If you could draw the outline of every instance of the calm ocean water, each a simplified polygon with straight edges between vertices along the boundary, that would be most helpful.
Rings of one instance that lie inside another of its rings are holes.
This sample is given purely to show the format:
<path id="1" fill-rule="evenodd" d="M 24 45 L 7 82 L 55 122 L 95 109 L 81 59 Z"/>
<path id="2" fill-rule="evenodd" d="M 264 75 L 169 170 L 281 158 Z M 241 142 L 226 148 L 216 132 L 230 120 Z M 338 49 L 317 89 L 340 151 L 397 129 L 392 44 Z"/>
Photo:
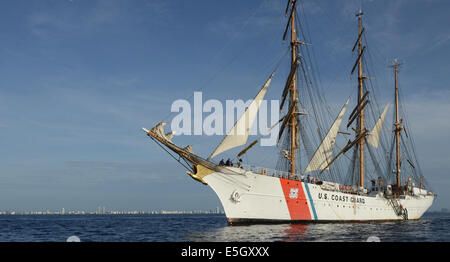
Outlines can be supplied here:
<path id="1" fill-rule="evenodd" d="M 450 214 L 435 214 L 426 214 L 420 221 L 412 221 L 377 223 L 349 223 L 292 225 L 288 224 L 268 225 L 228 226 L 224 215 L 0 215 L 0 241 L 5 242 L 12 241 L 16 242 L 31 241 L 45 242 L 49 241 L 64 242 L 71 236 L 77 236 L 84 242 L 90 241 L 101 242 L 139 242 L 143 241 L 160 242 L 211 241 L 230 242 L 249 241 L 253 242 L 268 241 L 364 241 L 371 236 L 377 236 L 383 241 L 450 241 Z"/>

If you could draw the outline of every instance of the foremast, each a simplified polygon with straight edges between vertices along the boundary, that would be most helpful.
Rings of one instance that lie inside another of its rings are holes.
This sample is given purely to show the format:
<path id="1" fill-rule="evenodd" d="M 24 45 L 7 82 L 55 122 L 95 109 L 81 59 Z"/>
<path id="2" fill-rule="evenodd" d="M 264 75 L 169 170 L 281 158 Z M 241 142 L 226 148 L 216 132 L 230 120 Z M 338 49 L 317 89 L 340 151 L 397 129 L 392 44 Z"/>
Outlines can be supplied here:
<path id="1" fill-rule="evenodd" d="M 290 136 L 289 143 L 289 152 L 286 156 L 290 164 L 289 167 L 291 173 L 296 175 L 296 151 L 299 147 L 297 140 L 299 130 L 299 123 L 297 120 L 297 116 L 299 115 L 298 104 L 297 75 L 297 69 L 300 62 L 299 60 L 301 57 L 298 52 L 298 46 L 306 43 L 297 40 L 296 23 L 296 6 L 297 0 L 289 0 L 286 10 L 286 16 L 289 12 L 289 17 L 283 37 L 284 42 L 286 39 L 288 30 L 291 29 L 290 39 L 291 59 L 290 63 L 291 65 L 291 70 L 284 90 L 289 92 L 289 108 L 288 113 L 286 116 L 289 120 L 289 124 L 287 125 Z M 283 93 L 283 101 L 281 106 L 282 108 L 285 98 Z"/>
<path id="2" fill-rule="evenodd" d="M 296 134 L 297 118 L 293 116 L 290 119 L 290 132 L 291 136 L 290 141 L 290 163 L 291 173 L 295 174 L 296 172 Z M 291 18 L 289 22 L 291 25 L 291 68 L 296 62 L 297 56 L 296 39 L 295 16 L 295 6 L 296 0 L 294 0 L 292 4 L 292 9 L 293 7 Z M 297 93 L 296 76 L 297 72 L 296 69 L 293 73 L 292 78 L 290 92 L 290 106 L 294 106 L 296 102 L 297 97 Z"/>

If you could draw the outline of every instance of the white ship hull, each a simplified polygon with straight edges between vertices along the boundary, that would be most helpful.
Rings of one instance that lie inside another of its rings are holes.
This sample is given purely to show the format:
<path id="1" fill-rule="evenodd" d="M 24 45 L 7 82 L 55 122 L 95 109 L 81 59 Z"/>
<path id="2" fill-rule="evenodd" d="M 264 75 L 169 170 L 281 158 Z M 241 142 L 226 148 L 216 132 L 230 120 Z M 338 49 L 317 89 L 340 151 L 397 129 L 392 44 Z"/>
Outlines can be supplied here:
<path id="1" fill-rule="evenodd" d="M 364 221 L 388 221 L 409 219 L 414 220 L 419 219 L 433 203 L 434 195 L 430 194 L 420 194 L 401 196 L 397 200 L 403 209 L 407 210 L 407 216 L 398 215 L 389 200 L 380 192 L 372 192 L 365 195 L 361 195 L 342 192 L 338 190 L 327 190 L 320 185 L 282 178 L 274 176 L 264 175 L 236 168 L 230 168 L 241 174 L 231 175 L 217 172 L 207 175 L 202 179 L 215 191 L 223 206 L 229 224 L 256 222 L 313 222 Z"/>

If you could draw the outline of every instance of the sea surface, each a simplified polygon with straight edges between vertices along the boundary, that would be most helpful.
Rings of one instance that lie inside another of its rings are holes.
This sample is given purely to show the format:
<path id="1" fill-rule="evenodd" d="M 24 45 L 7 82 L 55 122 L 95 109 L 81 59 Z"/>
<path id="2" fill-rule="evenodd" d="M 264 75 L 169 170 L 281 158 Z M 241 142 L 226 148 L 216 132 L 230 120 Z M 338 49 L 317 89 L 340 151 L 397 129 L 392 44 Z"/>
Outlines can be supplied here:
<path id="1" fill-rule="evenodd" d="M 450 213 L 427 213 L 420 221 L 410 221 L 375 223 L 346 223 L 324 224 L 288 224 L 266 225 L 231 226 L 227 224 L 224 215 L 0 215 L 0 242 L 65 242 L 70 236 L 76 236 L 83 242 L 184 242 L 188 241 L 217 242 L 235 242 L 246 241 L 255 242 L 266 241 L 270 242 L 289 241 L 293 242 L 308 241 L 348 241 L 357 242 L 366 241 L 370 237 L 378 237 L 380 241 L 401 242 L 450 241 Z"/>

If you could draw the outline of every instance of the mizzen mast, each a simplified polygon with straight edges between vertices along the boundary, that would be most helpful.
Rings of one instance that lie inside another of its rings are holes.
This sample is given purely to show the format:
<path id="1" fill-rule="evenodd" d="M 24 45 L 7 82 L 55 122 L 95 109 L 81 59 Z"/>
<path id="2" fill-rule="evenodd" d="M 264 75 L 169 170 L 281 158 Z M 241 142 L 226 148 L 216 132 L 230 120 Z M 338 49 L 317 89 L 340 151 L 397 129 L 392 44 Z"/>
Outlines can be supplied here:
<path id="1" fill-rule="evenodd" d="M 399 68 L 400 64 L 399 64 L 397 59 L 395 59 L 393 64 L 392 67 L 394 68 L 395 82 L 395 124 L 394 122 L 395 128 L 396 150 L 396 170 L 395 170 L 397 186 L 398 190 L 401 186 L 400 173 L 401 166 L 400 153 L 400 133 L 402 129 L 401 122 L 403 122 L 399 119 L 398 92 L 398 76 Z"/>

